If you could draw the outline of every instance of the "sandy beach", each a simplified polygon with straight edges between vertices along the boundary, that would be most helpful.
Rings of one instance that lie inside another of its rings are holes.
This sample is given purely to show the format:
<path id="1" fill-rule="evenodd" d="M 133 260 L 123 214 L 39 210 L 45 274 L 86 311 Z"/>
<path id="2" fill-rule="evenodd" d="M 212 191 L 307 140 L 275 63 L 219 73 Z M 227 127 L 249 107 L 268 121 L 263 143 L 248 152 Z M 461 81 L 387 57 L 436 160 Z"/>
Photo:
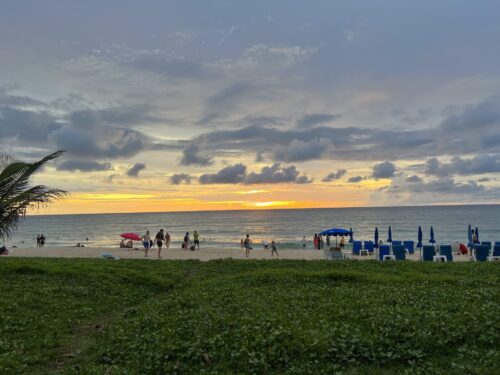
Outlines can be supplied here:
<path id="1" fill-rule="evenodd" d="M 172 248 L 162 250 L 162 260 L 186 260 L 193 259 L 204 261 L 219 259 L 290 259 L 313 260 L 324 260 L 325 258 L 323 251 L 311 250 L 279 249 L 279 256 L 271 256 L 271 251 L 262 249 L 261 248 L 252 250 L 248 258 L 245 257 L 245 251 L 238 249 L 217 249 L 211 248 L 192 251 Z M 10 249 L 10 253 L 9 257 L 36 257 L 53 258 L 57 257 L 68 258 L 99 258 L 104 253 L 110 253 L 123 259 L 145 259 L 144 253 L 144 250 L 96 247 L 45 247 L 43 248 L 18 248 Z M 364 260 L 374 259 L 374 256 L 356 256 L 348 255 L 349 259 Z M 470 261 L 470 256 L 454 255 L 454 261 Z M 157 250 L 155 249 L 149 251 L 149 256 L 147 259 L 158 260 L 157 254 Z M 407 256 L 407 260 L 418 261 L 420 260 L 419 252 Z"/>

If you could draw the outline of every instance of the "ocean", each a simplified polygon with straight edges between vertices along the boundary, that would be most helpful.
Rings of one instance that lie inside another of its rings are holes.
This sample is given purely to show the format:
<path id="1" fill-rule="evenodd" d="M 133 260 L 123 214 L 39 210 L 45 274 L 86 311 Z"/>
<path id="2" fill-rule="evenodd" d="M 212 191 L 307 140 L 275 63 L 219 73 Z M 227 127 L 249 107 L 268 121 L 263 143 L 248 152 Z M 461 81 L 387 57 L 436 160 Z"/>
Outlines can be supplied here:
<path id="1" fill-rule="evenodd" d="M 418 226 L 422 225 L 424 241 L 428 241 L 431 224 L 433 226 L 437 243 L 467 242 L 467 228 L 468 224 L 479 228 L 480 241 L 500 241 L 500 205 L 449 206 L 362 208 L 305 209 L 289 210 L 225 211 L 151 213 L 71 215 L 49 216 L 28 216 L 19 226 L 13 237 L 7 241 L 7 246 L 28 247 L 35 247 L 37 234 L 44 234 L 46 238 L 46 246 L 70 246 L 81 243 L 88 247 L 116 247 L 120 240 L 120 234 L 126 232 L 134 232 L 141 234 L 150 229 L 152 235 L 162 228 L 171 234 L 174 246 L 179 246 L 186 231 L 192 233 L 195 229 L 200 233 L 201 247 L 239 248 L 239 242 L 248 232 L 255 243 L 274 240 L 283 248 L 301 248 L 302 235 L 310 242 L 314 234 L 331 227 L 353 228 L 354 238 L 360 240 L 373 239 L 374 229 L 378 227 L 381 239 L 386 240 L 388 225 L 392 227 L 393 240 L 416 240 Z"/>

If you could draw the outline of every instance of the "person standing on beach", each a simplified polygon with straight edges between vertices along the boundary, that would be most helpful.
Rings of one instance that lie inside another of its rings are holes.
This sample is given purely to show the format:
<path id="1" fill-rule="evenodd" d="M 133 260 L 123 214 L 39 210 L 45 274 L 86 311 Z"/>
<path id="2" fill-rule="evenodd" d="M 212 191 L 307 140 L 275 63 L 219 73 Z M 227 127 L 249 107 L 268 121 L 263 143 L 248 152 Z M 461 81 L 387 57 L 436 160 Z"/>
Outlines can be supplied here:
<path id="1" fill-rule="evenodd" d="M 271 256 L 273 256 L 275 252 L 278 257 L 279 255 L 279 254 L 277 250 L 277 248 L 274 240 L 272 240 L 271 245 Z"/>
<path id="2" fill-rule="evenodd" d="M 161 252 L 163 243 L 165 239 L 164 235 L 164 231 L 162 228 L 156 235 L 155 237 L 156 243 L 158 247 L 158 258 L 161 258 Z"/>
<path id="3" fill-rule="evenodd" d="M 147 231 L 145 235 L 142 236 L 141 240 L 142 240 L 145 251 L 145 257 L 148 257 L 148 252 L 150 245 L 151 238 L 150 233 L 150 231 Z"/>
<path id="4" fill-rule="evenodd" d="M 36 241 L 37 239 L 37 245 L 36 246 L 37 248 L 40 247 L 40 235 L 37 235 Z"/>
<path id="5" fill-rule="evenodd" d="M 249 236 L 249 234 L 247 234 L 245 239 L 244 241 L 246 257 L 248 257 L 251 249 L 251 244 L 252 242 Z"/>
<path id="6" fill-rule="evenodd" d="M 315 233 L 313 241 L 314 248 L 315 250 L 319 249 L 319 239 L 317 234 Z"/>
<path id="7" fill-rule="evenodd" d="M 166 247 L 168 250 L 170 245 L 171 239 L 171 237 L 169 233 L 167 232 L 165 236 L 165 241 Z"/>
<path id="8" fill-rule="evenodd" d="M 302 243 L 302 247 L 305 249 L 307 247 L 307 243 L 306 238 L 307 237 L 303 236 Z"/>
<path id="9" fill-rule="evenodd" d="M 42 234 L 40 237 L 40 247 L 44 247 L 45 243 L 45 236 Z"/>
<path id="10" fill-rule="evenodd" d="M 198 232 L 196 231 L 198 230 L 194 230 L 193 237 L 195 249 L 197 247 L 199 249 L 200 249 L 199 236 Z"/>

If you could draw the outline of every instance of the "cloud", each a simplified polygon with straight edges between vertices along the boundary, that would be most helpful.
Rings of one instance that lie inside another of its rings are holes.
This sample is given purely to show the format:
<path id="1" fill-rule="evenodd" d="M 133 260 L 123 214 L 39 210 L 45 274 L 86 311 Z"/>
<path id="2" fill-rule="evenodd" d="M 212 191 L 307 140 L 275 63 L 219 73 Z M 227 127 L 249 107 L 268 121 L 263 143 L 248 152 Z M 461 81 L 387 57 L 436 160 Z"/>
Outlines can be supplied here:
<path id="1" fill-rule="evenodd" d="M 406 178 L 406 182 L 414 183 L 417 182 L 422 182 L 423 180 L 422 178 L 416 175 L 411 175 L 413 176 L 407 176 Z"/>
<path id="2" fill-rule="evenodd" d="M 396 171 L 396 166 L 392 162 L 386 161 L 381 163 L 377 164 L 373 167 L 373 178 L 378 179 L 392 178 L 394 175 Z"/>
<path id="3" fill-rule="evenodd" d="M 199 184 L 235 184 L 244 182 L 246 170 L 246 166 L 242 164 L 235 164 L 224 168 L 214 174 L 204 174 L 199 177 Z"/>
<path id="4" fill-rule="evenodd" d="M 127 171 L 127 175 L 130 177 L 138 177 L 140 172 L 145 169 L 146 169 L 146 164 L 144 163 L 136 163 L 134 166 Z"/>
<path id="5" fill-rule="evenodd" d="M 107 171 L 112 169 L 111 163 L 101 163 L 93 161 L 83 160 L 66 160 L 56 165 L 56 169 L 59 171 L 75 171 L 77 170 L 82 172 L 99 171 Z"/>
<path id="6" fill-rule="evenodd" d="M 442 163 L 436 158 L 429 159 L 426 163 L 425 173 L 441 177 L 444 177 L 456 175 L 471 175 L 491 173 L 500 173 L 500 154 L 496 154 L 490 155 L 486 154 L 484 155 L 478 155 L 469 159 L 464 159 L 460 157 L 454 157 L 450 163 Z"/>
<path id="7" fill-rule="evenodd" d="M 204 154 L 200 147 L 196 142 L 197 141 L 193 141 L 187 145 L 184 149 L 182 158 L 180 162 L 181 165 L 189 166 L 190 165 L 197 165 L 204 166 L 212 164 L 212 159 L 209 155 Z"/>
<path id="8" fill-rule="evenodd" d="M 10 138 L 14 138 L 22 145 L 37 145 L 41 146 L 47 144 L 47 134 L 61 128 L 62 124 L 58 122 L 56 118 L 48 112 L 42 111 L 36 111 L 19 109 L 9 106 L 0 106 L 0 139 Z"/>
<path id="9" fill-rule="evenodd" d="M 233 111 L 237 109 L 243 100 L 247 100 L 251 97 L 255 97 L 262 91 L 263 87 L 262 83 L 246 81 L 237 81 L 221 89 L 208 98 L 206 102 L 206 106 L 203 117 L 197 123 L 203 125 L 215 120 L 224 117 Z"/>
<path id="10" fill-rule="evenodd" d="M 170 183 L 174 185 L 179 185 L 183 183 L 188 184 L 190 184 L 192 180 L 192 176 L 188 174 L 182 173 L 178 174 L 173 174 L 170 178 Z"/>
<path id="11" fill-rule="evenodd" d="M 329 174 L 321 181 L 326 182 L 330 182 L 341 178 L 348 172 L 344 169 L 340 169 L 335 172 Z"/>
<path id="12" fill-rule="evenodd" d="M 285 166 L 280 163 L 275 163 L 274 165 L 264 167 L 258 172 L 246 173 L 247 167 L 242 164 L 237 164 L 226 167 L 214 174 L 205 174 L 199 177 L 199 184 L 236 184 L 240 183 L 245 184 L 266 184 L 289 183 L 303 184 L 313 182 L 308 177 L 299 173 L 294 165 Z"/>
<path id="13" fill-rule="evenodd" d="M 134 57 L 130 63 L 131 66 L 142 71 L 146 71 L 150 72 L 171 78 L 186 79 L 199 79 L 207 77 L 211 74 L 210 73 L 203 63 L 183 57 L 176 56 L 172 57 L 164 56 L 154 51 L 142 54 Z"/>
<path id="14" fill-rule="evenodd" d="M 263 167 L 259 173 L 253 172 L 247 175 L 245 179 L 245 184 L 261 184 L 284 183 L 294 183 L 303 184 L 313 182 L 309 178 L 299 173 L 294 165 L 284 166 L 280 163 L 275 163 L 271 166 Z"/>
<path id="15" fill-rule="evenodd" d="M 331 145 L 327 139 L 322 138 L 307 142 L 295 139 L 287 146 L 278 146 L 274 154 L 274 159 L 277 161 L 291 162 L 304 161 L 321 158 L 321 156 Z"/>
<path id="16" fill-rule="evenodd" d="M 259 150 L 256 154 L 255 158 L 255 162 L 260 163 L 264 161 L 263 153 L 260 151 Z"/>
<path id="17" fill-rule="evenodd" d="M 311 114 L 305 115 L 298 119 L 296 124 L 298 129 L 299 128 L 305 128 L 314 126 L 325 123 L 330 122 L 340 117 L 339 115 L 329 114 L 317 113 L 315 114 Z"/>
<path id="18" fill-rule="evenodd" d="M 356 183 L 360 182 L 366 178 L 362 176 L 355 176 L 348 179 L 349 184 L 350 183 Z"/>
<path id="19" fill-rule="evenodd" d="M 414 184 L 409 185 L 409 190 L 415 193 L 422 193 L 429 192 L 433 193 L 454 194 L 474 194 L 486 191 L 485 190 L 484 186 L 480 185 L 473 181 L 466 182 L 464 183 L 460 182 L 456 182 L 450 178 L 440 178 L 440 179 L 428 182 L 422 182 Z"/>

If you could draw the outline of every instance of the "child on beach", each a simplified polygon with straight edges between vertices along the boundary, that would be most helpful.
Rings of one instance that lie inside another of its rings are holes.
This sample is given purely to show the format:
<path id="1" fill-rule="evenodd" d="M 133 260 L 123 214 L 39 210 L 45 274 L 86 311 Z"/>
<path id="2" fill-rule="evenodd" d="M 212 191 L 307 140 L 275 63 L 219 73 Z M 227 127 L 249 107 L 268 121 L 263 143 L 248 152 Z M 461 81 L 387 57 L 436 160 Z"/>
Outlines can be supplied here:
<path id="1" fill-rule="evenodd" d="M 302 247 L 305 249 L 307 247 L 307 243 L 306 238 L 307 237 L 303 236 L 302 243 Z"/>
<path id="2" fill-rule="evenodd" d="M 150 233 L 148 230 L 145 235 L 142 236 L 141 240 L 142 240 L 145 251 L 145 257 L 148 257 L 148 252 L 150 245 L 151 238 Z"/>
<path id="3" fill-rule="evenodd" d="M 166 248 L 169 249 L 170 244 L 171 240 L 171 237 L 169 233 L 167 232 L 165 235 L 165 240 Z"/>
<path id="4" fill-rule="evenodd" d="M 274 240 L 272 240 L 271 245 L 271 256 L 273 256 L 275 252 L 278 257 L 279 255 L 279 254 L 277 250 L 277 248 Z"/>

